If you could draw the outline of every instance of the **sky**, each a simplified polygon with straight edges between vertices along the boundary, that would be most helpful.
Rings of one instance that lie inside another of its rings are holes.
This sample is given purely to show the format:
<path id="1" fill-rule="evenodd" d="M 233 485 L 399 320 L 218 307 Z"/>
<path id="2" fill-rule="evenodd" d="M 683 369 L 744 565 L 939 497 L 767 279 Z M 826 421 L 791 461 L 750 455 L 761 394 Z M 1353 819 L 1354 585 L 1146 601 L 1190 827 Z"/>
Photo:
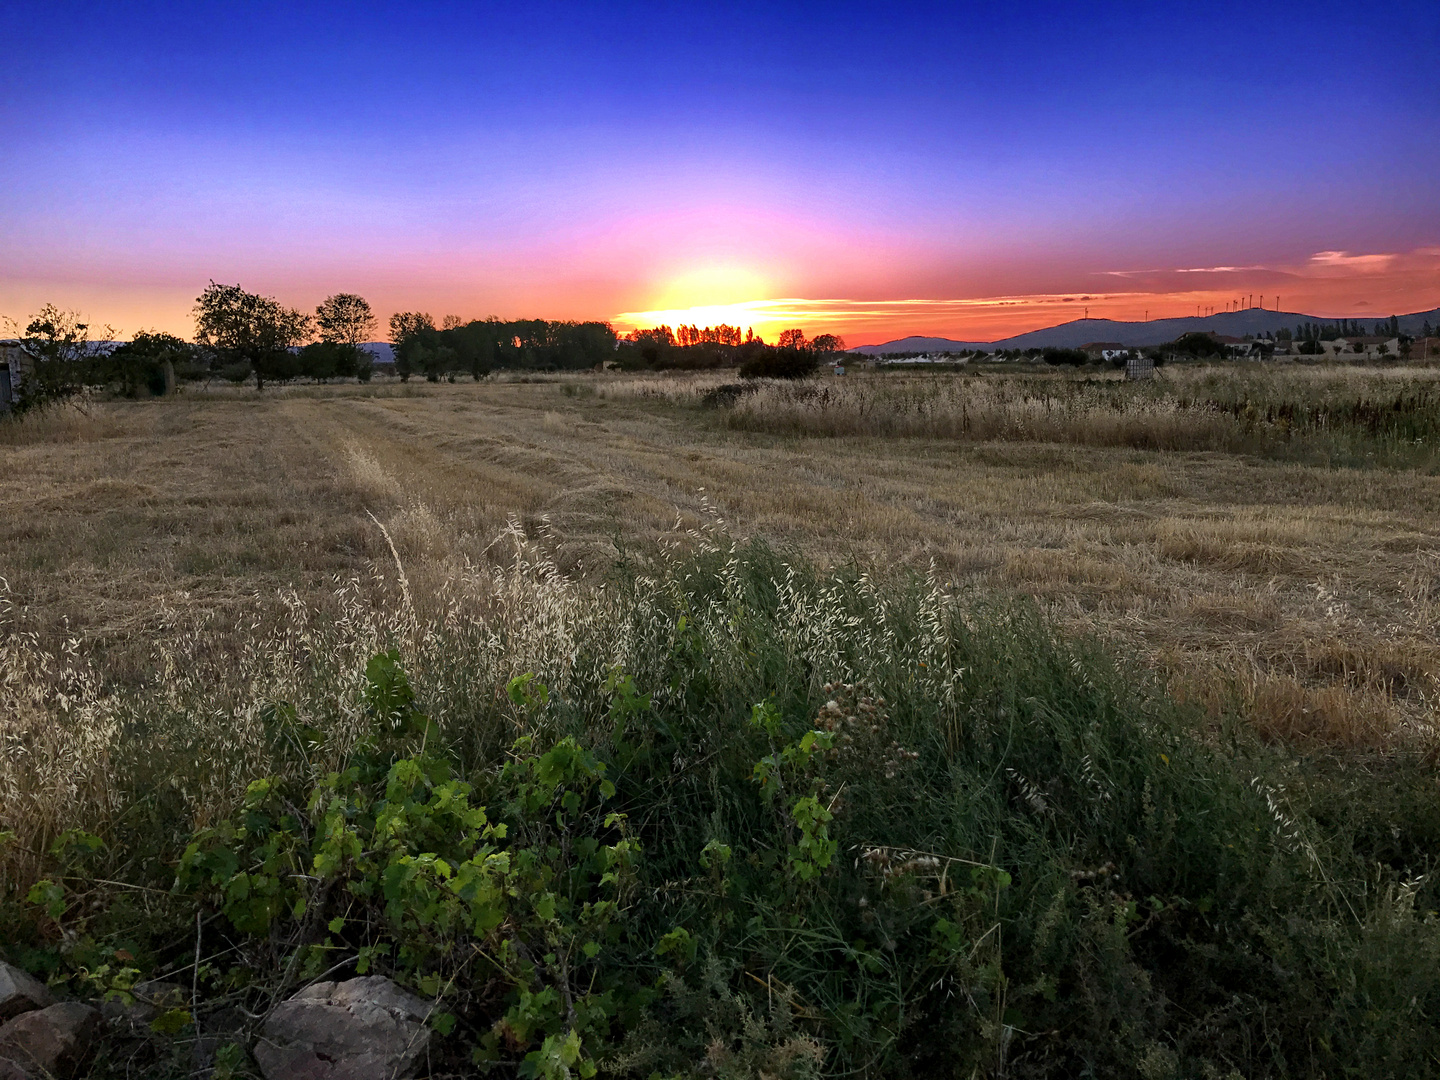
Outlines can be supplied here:
<path id="1" fill-rule="evenodd" d="M 1327 317 L 1376 317 L 1440 307 L 1440 3 L 1349 3 L 593 4 L 1 3 L 0 315 L 19 320 L 51 302 L 128 336 L 141 328 L 192 334 L 192 303 L 209 280 L 238 284 L 307 311 L 335 291 L 366 295 L 383 320 L 399 309 L 477 317 L 611 320 L 619 329 L 678 322 L 841 333 L 853 347 L 914 333 L 984 341 L 1082 316 L 1140 320 L 1257 304 Z"/>

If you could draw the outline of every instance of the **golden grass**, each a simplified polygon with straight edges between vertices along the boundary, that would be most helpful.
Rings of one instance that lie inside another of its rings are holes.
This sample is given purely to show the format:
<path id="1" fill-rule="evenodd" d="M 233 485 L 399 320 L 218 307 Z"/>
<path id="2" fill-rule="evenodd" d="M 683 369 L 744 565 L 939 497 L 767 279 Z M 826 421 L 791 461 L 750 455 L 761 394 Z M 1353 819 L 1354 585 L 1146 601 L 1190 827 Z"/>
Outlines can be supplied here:
<path id="1" fill-rule="evenodd" d="M 73 638 L 109 681 L 153 682 L 171 638 L 198 633 L 220 654 L 251 631 L 292 618 L 281 591 L 322 612 L 340 578 L 394 599 L 395 560 L 371 513 L 389 530 L 419 609 L 442 610 L 448 583 L 485 571 L 510 520 L 542 539 L 561 570 L 583 576 L 609 566 L 621 546 L 637 558 L 719 518 L 731 532 L 798 546 L 822 560 L 929 569 L 959 583 L 1027 592 L 1067 626 L 1101 635 L 1219 715 L 1238 708 L 1268 737 L 1349 746 L 1383 746 L 1397 738 L 1432 739 L 1440 643 L 1440 479 L 1409 469 L 1343 469 L 1228 452 L 1136 449 L 1065 436 L 1028 403 L 1032 434 L 956 439 L 934 410 L 979 383 L 993 402 L 1020 401 L 1024 388 L 995 375 L 930 378 L 927 387 L 888 375 L 845 383 L 846 423 L 823 431 L 736 421 L 762 407 L 812 408 L 790 390 L 765 389 L 724 411 L 696 407 L 729 373 L 679 376 L 581 375 L 469 383 L 315 387 L 189 392 L 172 401 L 116 402 L 0 428 L 0 574 L 11 587 L 12 623 L 51 648 Z M 1433 376 L 1298 368 L 1263 378 L 1307 380 L 1305 393 Z M 897 392 L 919 419 L 858 424 L 858 406 Z M 1188 393 L 1216 372 L 1187 368 L 1156 394 Z"/>
<path id="2" fill-rule="evenodd" d="M 1115 371 L 1033 370 L 1006 371 L 982 364 L 957 375 L 899 372 L 798 383 L 765 381 L 724 409 L 722 422 L 737 430 L 815 437 L 907 437 L 944 440 L 1036 442 L 1167 451 L 1253 453 L 1331 463 L 1358 463 L 1376 455 L 1393 464 L 1433 463 L 1433 450 L 1424 445 L 1440 439 L 1436 370 L 1315 369 L 1296 366 L 1200 365 L 1164 369 L 1151 381 L 1127 384 Z M 680 384 L 672 394 L 678 399 L 698 393 L 702 384 Z M 630 391 L 641 395 L 653 392 L 639 383 Z M 1352 407 L 1369 410 L 1357 418 Z"/>

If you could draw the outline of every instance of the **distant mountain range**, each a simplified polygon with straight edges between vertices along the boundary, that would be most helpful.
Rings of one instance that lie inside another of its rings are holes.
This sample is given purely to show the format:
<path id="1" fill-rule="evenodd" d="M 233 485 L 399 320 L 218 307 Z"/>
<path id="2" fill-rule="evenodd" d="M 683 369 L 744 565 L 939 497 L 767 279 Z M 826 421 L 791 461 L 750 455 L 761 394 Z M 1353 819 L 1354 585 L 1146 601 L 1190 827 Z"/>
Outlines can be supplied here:
<path id="1" fill-rule="evenodd" d="M 1127 347 L 1140 347 L 1166 344 L 1188 332 L 1207 331 L 1237 338 L 1294 329 L 1299 324 L 1307 322 L 1329 324 L 1339 321 L 1301 313 L 1253 308 L 1207 316 L 1163 319 L 1140 322 L 1127 322 L 1104 319 L 1080 319 L 991 342 L 963 341 L 934 337 L 911 336 L 876 345 L 859 346 L 848 351 L 871 356 L 887 353 L 989 351 L 1037 348 L 1074 348 L 1094 342 L 1114 342 Z M 1416 335 L 1427 320 L 1433 327 L 1440 323 L 1440 308 L 1399 316 L 1401 333 Z M 1361 316 L 1353 320 L 1363 323 L 1368 331 L 1381 317 Z"/>

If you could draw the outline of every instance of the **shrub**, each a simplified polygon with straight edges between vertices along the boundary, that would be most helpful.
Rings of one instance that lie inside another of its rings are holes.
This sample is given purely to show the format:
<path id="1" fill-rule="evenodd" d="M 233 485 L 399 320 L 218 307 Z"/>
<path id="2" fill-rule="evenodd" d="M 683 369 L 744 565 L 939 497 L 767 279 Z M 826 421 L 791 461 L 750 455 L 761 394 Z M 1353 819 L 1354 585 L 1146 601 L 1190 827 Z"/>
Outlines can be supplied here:
<path id="1" fill-rule="evenodd" d="M 795 380 L 811 377 L 818 371 L 820 360 L 819 354 L 808 348 L 786 347 L 760 351 L 743 362 L 739 369 L 739 375 L 745 379 L 764 378 Z"/>
<path id="2" fill-rule="evenodd" d="M 1440 833 L 1433 779 L 1420 763 L 1336 775 L 1245 742 L 1212 741 L 1142 674 L 1047 626 L 1031 605 L 955 594 L 934 582 L 820 572 L 803 560 L 726 542 L 648 571 L 622 563 L 602 590 L 577 587 L 524 546 L 469 620 L 458 610 L 429 628 L 406 616 L 350 610 L 332 631 L 303 620 L 233 677 L 270 692 L 223 709 L 204 704 L 218 683 L 189 660 L 162 702 L 96 706 L 81 719 L 92 742 L 120 715 L 101 775 L 134 785 L 56 809 L 68 816 L 5 929 L 10 956 L 97 990 L 183 965 L 209 999 L 263 1013 L 267 1002 L 326 971 L 386 971 L 432 998 L 444 1072 L 497 1063 L 526 1076 L 864 1073 L 868 1075 L 1422 1075 L 1440 1051 L 1440 930 L 1436 884 L 1424 874 Z M 7 801 L 11 862 L 38 843 Z M 350 672 L 357 651 L 387 637 L 397 642 Z M 210 716 L 232 742 L 221 757 L 203 727 Z M 36 781 L 10 772 L 0 792 L 40 790 Z M 64 713 L 42 729 L 63 744 Z M 18 675 L 7 692 L 38 702 Z"/>

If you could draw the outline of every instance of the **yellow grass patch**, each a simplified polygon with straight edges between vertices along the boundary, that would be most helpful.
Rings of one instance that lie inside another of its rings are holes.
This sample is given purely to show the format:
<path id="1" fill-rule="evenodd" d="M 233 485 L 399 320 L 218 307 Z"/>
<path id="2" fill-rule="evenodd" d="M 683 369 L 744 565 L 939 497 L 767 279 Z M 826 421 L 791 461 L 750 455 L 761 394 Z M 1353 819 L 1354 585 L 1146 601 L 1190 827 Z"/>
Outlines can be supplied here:
<path id="1" fill-rule="evenodd" d="M 1417 470 L 1340 468 L 1210 450 L 1150 450 L 1108 444 L 1119 425 L 1167 421 L 1176 410 L 1155 404 L 1121 416 L 1056 415 L 993 376 L 821 384 L 810 396 L 742 397 L 731 412 L 699 405 L 731 372 L 672 377 L 591 374 L 460 383 L 192 391 L 172 400 L 109 402 L 0 425 L 0 574 L 11 586 L 12 621 L 54 647 L 73 637 L 116 680 L 152 679 L 169 634 L 213 633 L 216 648 L 235 647 L 245 628 L 288 617 L 281 590 L 323 610 L 338 578 L 357 576 L 365 589 L 392 590 L 395 560 L 371 513 L 388 529 L 421 608 L 438 606 L 448 580 L 484 570 L 510 520 L 544 542 L 560 569 L 583 575 L 605 571 L 621 547 L 642 557 L 658 543 L 684 544 L 693 530 L 718 527 L 799 547 L 821 560 L 936 573 L 951 582 L 1030 593 L 1056 618 L 1168 673 L 1177 688 L 1216 710 L 1242 708 L 1267 735 L 1366 745 L 1431 731 L 1440 657 L 1440 479 Z M 970 394 L 1029 419 L 1033 437 L 956 438 L 954 406 Z M 1391 376 L 1301 369 L 1291 375 L 1324 388 Z M 1205 368 L 1168 373 L 1170 394 L 1198 393 Z M 884 399 L 891 415 L 863 423 L 857 406 Z M 746 421 L 783 406 L 794 426 Z M 1079 422 L 1112 424 L 1081 439 Z"/>

